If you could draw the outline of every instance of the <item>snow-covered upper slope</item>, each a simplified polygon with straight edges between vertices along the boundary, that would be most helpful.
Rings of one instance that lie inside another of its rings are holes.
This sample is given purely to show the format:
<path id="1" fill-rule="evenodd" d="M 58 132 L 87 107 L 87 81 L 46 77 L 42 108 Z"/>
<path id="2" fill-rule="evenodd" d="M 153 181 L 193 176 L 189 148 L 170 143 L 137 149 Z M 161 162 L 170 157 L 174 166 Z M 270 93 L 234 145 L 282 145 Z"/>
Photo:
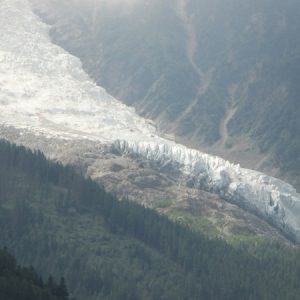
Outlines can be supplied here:
<path id="1" fill-rule="evenodd" d="M 296 238 L 300 243 L 300 198 L 293 187 L 281 181 L 258 172 L 241 168 L 220 158 L 208 155 L 159 137 L 153 125 L 137 115 L 133 109 L 126 106 L 106 93 L 104 89 L 95 85 L 83 70 L 79 60 L 52 43 L 48 35 L 48 28 L 32 11 L 30 4 L 27 0 L 1 0 L 0 5 L 0 125 L 29 130 L 35 134 L 58 138 L 84 140 L 88 139 L 111 145 L 123 154 L 135 155 L 162 165 L 170 165 L 181 174 L 185 181 L 197 187 L 217 193 L 226 199 L 254 212 L 269 220 L 278 228 Z"/>
<path id="2" fill-rule="evenodd" d="M 29 3 L 25 0 L 1 0 L 0 5 L 0 86 L 1 90 L 0 109 L 1 122 L 19 127 L 30 127 L 34 130 L 67 137 L 86 136 L 93 139 L 106 140 L 113 140 L 121 137 L 134 139 L 142 137 L 150 137 L 155 130 L 153 126 L 135 114 L 134 110 L 124 105 L 106 93 L 105 90 L 95 85 L 82 69 L 80 61 L 60 48 L 52 44 L 48 36 L 48 29 L 31 10 Z"/>

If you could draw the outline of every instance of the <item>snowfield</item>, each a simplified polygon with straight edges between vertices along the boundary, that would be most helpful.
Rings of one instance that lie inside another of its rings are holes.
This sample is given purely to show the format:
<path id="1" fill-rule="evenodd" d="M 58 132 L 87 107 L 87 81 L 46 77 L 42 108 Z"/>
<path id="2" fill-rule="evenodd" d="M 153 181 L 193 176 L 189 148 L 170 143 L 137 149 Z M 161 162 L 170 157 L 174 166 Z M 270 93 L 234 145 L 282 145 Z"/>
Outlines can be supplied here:
<path id="1" fill-rule="evenodd" d="M 186 183 L 202 189 L 216 193 L 225 199 L 262 217 L 289 236 L 300 243 L 300 197 L 292 186 L 279 180 L 255 171 L 244 169 L 220 158 L 196 151 L 159 136 L 153 124 L 137 115 L 133 109 L 126 106 L 111 96 L 102 88 L 96 85 L 83 70 L 79 60 L 51 42 L 48 33 L 49 27 L 34 14 L 29 0 L 1 0 L 0 6 L 0 127 L 12 127 L 22 130 L 26 129 L 35 134 L 37 139 L 41 135 L 49 138 L 86 141 L 90 140 L 109 145 L 111 149 L 125 155 L 136 156 L 160 165 L 168 165 L 179 172 Z"/>

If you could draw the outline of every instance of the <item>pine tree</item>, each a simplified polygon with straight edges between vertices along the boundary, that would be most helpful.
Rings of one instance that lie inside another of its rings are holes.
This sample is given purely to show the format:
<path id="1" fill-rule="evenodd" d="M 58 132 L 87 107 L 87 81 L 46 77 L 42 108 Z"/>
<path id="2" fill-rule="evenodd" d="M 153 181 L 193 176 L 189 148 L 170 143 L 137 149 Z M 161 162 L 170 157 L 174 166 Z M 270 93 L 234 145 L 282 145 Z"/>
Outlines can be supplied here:
<path id="1" fill-rule="evenodd" d="M 67 300 L 69 299 L 69 295 L 67 287 L 65 281 L 64 277 L 61 277 L 60 282 L 56 289 L 56 296 L 62 299 Z"/>

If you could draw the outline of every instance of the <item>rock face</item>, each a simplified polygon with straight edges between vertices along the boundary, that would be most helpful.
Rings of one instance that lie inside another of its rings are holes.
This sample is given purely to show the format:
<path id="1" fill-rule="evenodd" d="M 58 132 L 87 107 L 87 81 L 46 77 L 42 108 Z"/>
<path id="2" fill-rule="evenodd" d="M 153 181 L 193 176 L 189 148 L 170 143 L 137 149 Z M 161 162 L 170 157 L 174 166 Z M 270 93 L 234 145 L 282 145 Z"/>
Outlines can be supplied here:
<path id="1" fill-rule="evenodd" d="M 164 198 L 182 200 L 189 193 L 193 195 L 194 200 L 200 195 L 202 190 L 215 194 L 223 201 L 231 202 L 248 211 L 253 212 L 276 227 L 290 237 L 300 242 L 299 228 L 300 202 L 299 196 L 289 184 L 255 171 L 244 169 L 220 158 L 191 149 L 159 136 L 153 124 L 137 115 L 133 110 L 112 97 L 102 88 L 93 83 L 83 70 L 79 60 L 52 43 L 48 35 L 48 28 L 33 12 L 28 2 L 23 0 L 3 0 L 0 4 L 0 82 L 1 86 L 0 113 L 0 136 L 35 149 L 40 149 L 49 157 L 68 163 L 72 163 L 119 195 L 126 196 L 147 206 L 154 207 L 154 201 Z"/>
<path id="2" fill-rule="evenodd" d="M 254 168 L 286 179 L 300 190 L 300 140 L 299 136 L 300 126 L 299 86 L 300 62 L 300 2 L 296 0 L 285 1 L 277 0 L 246 0 L 241 3 L 235 0 L 217 0 L 213 1 L 201 0 L 173 0 L 113 1 L 114 5 L 107 5 L 108 1 L 76 0 L 61 1 L 51 0 L 35 1 L 37 11 L 52 25 L 51 36 L 55 42 L 80 58 L 87 73 L 100 85 L 105 87 L 111 94 L 137 109 L 138 113 L 155 120 L 161 129 L 176 136 L 177 141 L 200 150 L 218 155 L 249 168 Z"/>

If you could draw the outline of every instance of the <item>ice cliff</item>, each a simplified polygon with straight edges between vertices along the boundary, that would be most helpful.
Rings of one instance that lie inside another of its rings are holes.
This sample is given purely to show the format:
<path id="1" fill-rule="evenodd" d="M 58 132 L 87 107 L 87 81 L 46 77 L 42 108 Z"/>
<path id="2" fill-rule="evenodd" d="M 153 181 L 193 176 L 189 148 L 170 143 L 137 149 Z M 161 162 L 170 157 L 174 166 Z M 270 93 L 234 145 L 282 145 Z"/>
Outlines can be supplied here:
<path id="1" fill-rule="evenodd" d="M 300 197 L 292 186 L 279 180 L 255 171 L 244 169 L 220 158 L 199 152 L 160 137 L 156 131 L 155 126 L 137 115 L 133 109 L 126 106 L 108 94 L 105 90 L 94 83 L 83 70 L 79 60 L 51 42 L 48 33 L 49 28 L 33 12 L 30 2 L 26 0 L 1 0 L 0 5 L 0 122 L 2 127 L 13 127 L 21 130 L 26 129 L 35 134 L 37 139 L 39 135 L 59 139 L 76 139 L 82 141 L 91 140 L 104 144 L 111 145 L 110 149 L 122 155 L 127 155 L 152 162 L 157 166 L 167 166 L 177 173 L 181 183 L 219 194 L 223 198 L 257 214 L 300 243 Z"/>

